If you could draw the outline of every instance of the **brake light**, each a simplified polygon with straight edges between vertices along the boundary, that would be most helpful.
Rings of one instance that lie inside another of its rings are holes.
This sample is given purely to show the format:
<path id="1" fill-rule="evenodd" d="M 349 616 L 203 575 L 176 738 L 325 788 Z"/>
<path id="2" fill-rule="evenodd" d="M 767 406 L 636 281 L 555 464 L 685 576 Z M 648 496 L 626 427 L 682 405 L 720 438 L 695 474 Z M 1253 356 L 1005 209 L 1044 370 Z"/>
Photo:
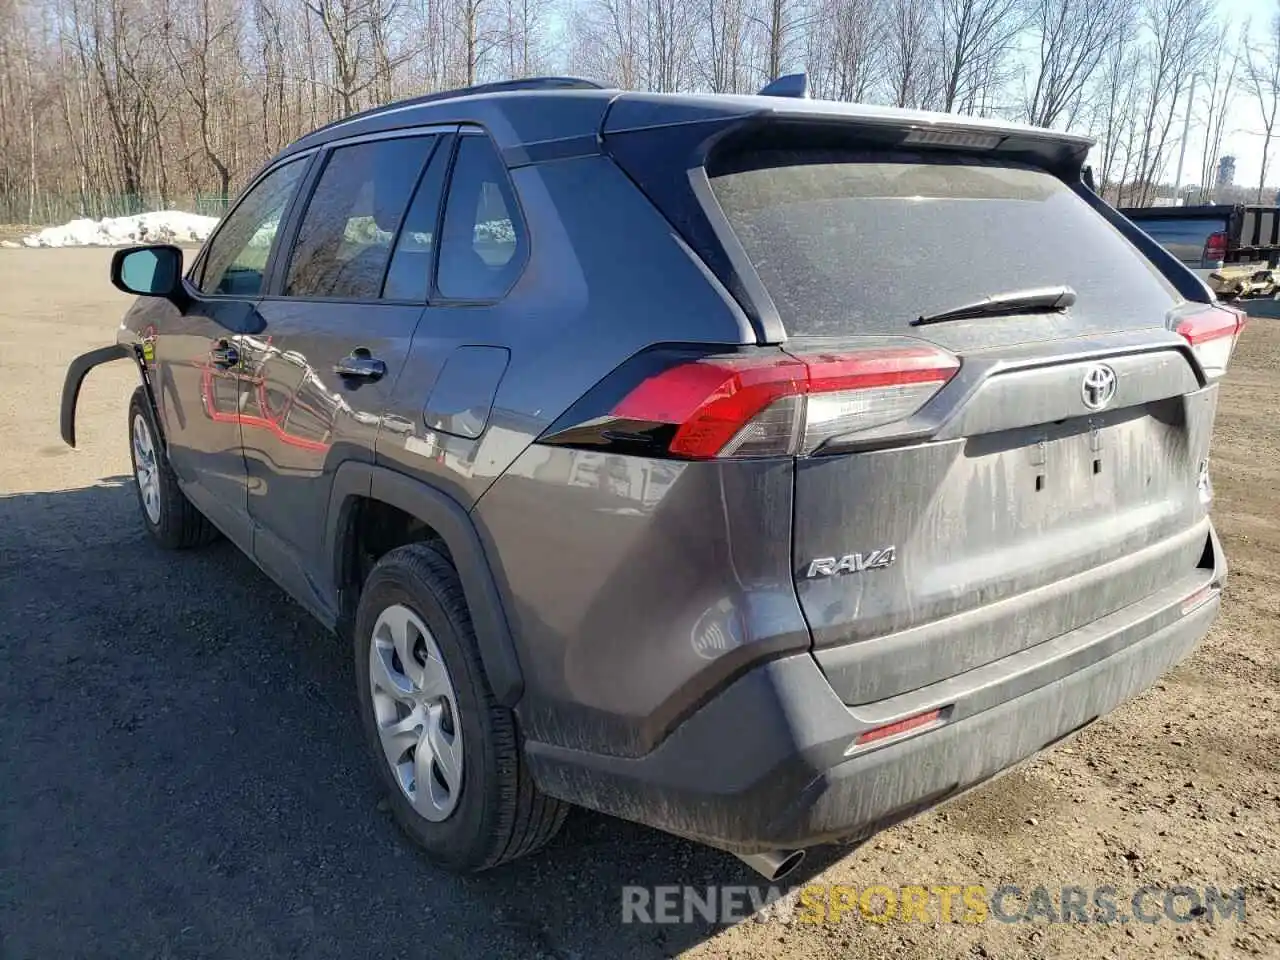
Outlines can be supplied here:
<path id="1" fill-rule="evenodd" d="M 1226 255 L 1228 243 L 1228 238 L 1226 232 L 1215 232 L 1208 235 L 1202 253 L 1203 261 L 1223 261 Z"/>
<path id="2" fill-rule="evenodd" d="M 873 349 L 846 354 L 822 354 L 800 358 L 781 353 L 763 357 L 711 357 L 682 362 L 646 378 L 613 407 L 611 418 L 638 424 L 661 424 L 675 428 L 666 446 L 671 455 L 691 459 L 808 454 L 834 436 L 898 421 L 916 412 L 956 373 L 960 360 L 944 350 L 922 346 Z"/>
<path id="3" fill-rule="evenodd" d="M 1190 345 L 1207 377 L 1212 380 L 1224 375 L 1235 345 L 1247 319 L 1243 311 L 1224 305 L 1217 305 L 1181 318 L 1175 329 Z"/>

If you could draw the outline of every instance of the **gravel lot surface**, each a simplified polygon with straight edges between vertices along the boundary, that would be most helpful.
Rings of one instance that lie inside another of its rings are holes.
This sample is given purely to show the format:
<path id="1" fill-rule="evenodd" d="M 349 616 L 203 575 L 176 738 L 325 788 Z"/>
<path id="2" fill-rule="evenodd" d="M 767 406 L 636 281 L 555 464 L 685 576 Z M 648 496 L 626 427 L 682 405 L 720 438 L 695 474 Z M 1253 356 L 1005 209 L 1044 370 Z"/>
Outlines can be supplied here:
<path id="1" fill-rule="evenodd" d="M 860 849 L 814 852 L 796 882 L 856 885 L 1115 886 L 1123 913 L 1129 895 L 1144 884 L 1244 887 L 1247 919 L 1146 924 L 869 923 L 852 915 L 841 924 L 621 925 L 622 884 L 753 884 L 753 874 L 725 855 L 605 817 L 577 812 L 546 853 L 496 872 L 460 880 L 429 867 L 401 837 L 379 800 L 357 726 L 348 653 L 227 543 L 175 556 L 152 546 L 138 520 L 126 443 L 125 408 L 136 374 L 122 363 L 92 373 L 80 404 L 79 450 L 71 451 L 57 437 L 57 403 L 66 362 L 88 348 L 110 342 L 127 301 L 106 283 L 110 250 L 0 250 L 0 909 L 0 958 L 141 957 L 657 958 L 666 956 L 819 958 L 1280 956 L 1280 321 L 1258 318 L 1246 332 L 1220 400 L 1214 459 L 1215 512 L 1232 567 L 1223 617 L 1197 652 L 1153 689 L 1058 750 L 930 814 L 881 835 Z"/>

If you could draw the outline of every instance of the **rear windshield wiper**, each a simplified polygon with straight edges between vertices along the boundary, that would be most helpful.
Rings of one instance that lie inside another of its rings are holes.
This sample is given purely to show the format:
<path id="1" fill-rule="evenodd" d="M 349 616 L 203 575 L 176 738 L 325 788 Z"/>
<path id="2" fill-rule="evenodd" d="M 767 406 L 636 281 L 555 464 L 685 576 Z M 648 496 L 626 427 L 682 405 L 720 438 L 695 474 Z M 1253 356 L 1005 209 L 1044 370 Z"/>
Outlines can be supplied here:
<path id="1" fill-rule="evenodd" d="M 1064 310 L 1076 302 L 1077 296 L 1074 290 L 1067 286 L 1056 286 L 1012 291 L 993 295 L 976 302 L 921 316 L 910 322 L 913 326 L 980 317 Z"/>

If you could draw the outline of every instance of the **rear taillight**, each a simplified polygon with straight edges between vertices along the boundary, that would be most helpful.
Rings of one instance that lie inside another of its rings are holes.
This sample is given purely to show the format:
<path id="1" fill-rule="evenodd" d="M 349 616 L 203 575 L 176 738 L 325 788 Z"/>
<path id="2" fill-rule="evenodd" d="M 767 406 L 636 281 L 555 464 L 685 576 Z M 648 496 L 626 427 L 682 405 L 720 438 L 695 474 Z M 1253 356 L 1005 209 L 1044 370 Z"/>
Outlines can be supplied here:
<path id="1" fill-rule="evenodd" d="M 1210 379 L 1217 379 L 1224 375 L 1236 342 L 1245 325 L 1246 315 L 1236 308 L 1223 305 L 1217 305 L 1181 318 L 1175 329 L 1191 346 L 1206 376 Z"/>
<path id="2" fill-rule="evenodd" d="M 1208 235 L 1203 249 L 1202 256 L 1205 261 L 1224 261 L 1227 252 L 1228 240 L 1226 232 L 1215 232 Z"/>
<path id="3" fill-rule="evenodd" d="M 940 349 L 922 346 L 869 349 L 852 353 L 807 355 L 802 358 L 780 353 L 762 357 L 714 357 L 686 360 L 647 376 L 615 404 L 607 417 L 618 427 L 596 422 L 607 433 L 665 433 L 666 454 L 687 459 L 738 458 L 811 453 L 832 437 L 898 421 L 916 412 L 956 373 L 959 359 Z"/>

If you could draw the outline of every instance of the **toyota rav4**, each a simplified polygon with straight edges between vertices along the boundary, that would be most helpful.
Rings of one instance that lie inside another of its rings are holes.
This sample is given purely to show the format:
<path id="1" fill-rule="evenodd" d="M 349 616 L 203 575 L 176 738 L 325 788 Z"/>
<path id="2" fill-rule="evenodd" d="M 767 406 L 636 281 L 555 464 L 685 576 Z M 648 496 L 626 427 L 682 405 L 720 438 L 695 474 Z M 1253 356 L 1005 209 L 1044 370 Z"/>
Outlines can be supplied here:
<path id="1" fill-rule="evenodd" d="M 117 252 L 111 281 L 138 297 L 112 344 L 73 362 L 63 396 L 62 433 L 73 446 L 75 401 L 86 371 L 102 361 L 129 358 L 141 374 L 127 416 L 142 521 L 162 547 L 194 547 L 222 534 L 354 649 L 360 720 L 397 821 L 437 862 L 460 871 L 492 867 L 546 844 L 574 803 L 729 850 L 776 878 L 814 843 L 859 839 L 980 783 L 1089 724 L 1150 684 L 1191 650 L 1217 616 L 1226 564 L 1211 521 L 1208 459 L 1216 399 L 1243 317 L 1084 185 L 1085 138 L 994 121 L 771 96 L 649 95 L 553 79 L 496 84 L 397 103 L 326 126 L 287 148 L 257 175 L 197 255 L 155 245 Z"/>

